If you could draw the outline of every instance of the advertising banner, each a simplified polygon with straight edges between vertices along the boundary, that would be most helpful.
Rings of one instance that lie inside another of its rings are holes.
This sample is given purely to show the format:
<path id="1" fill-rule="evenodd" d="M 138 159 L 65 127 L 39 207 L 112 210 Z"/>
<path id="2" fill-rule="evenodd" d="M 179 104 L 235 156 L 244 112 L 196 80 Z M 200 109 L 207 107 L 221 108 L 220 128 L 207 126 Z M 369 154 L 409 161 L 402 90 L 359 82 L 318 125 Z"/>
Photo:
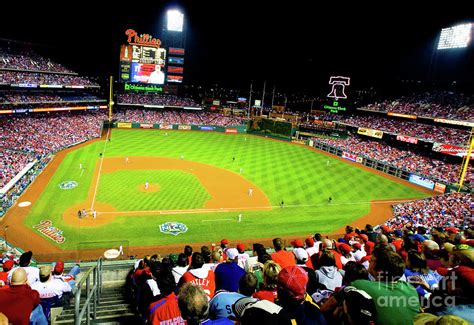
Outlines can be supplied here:
<path id="1" fill-rule="evenodd" d="M 356 160 L 357 163 L 363 163 L 363 158 L 361 157 L 357 157 Z"/>
<path id="2" fill-rule="evenodd" d="M 467 151 L 466 148 L 461 147 L 457 146 L 434 142 L 432 150 L 438 152 L 445 154 L 461 157 L 465 157 L 467 155 Z M 473 155 L 474 153 L 472 151 L 470 159 L 472 160 L 473 159 Z"/>
<path id="3" fill-rule="evenodd" d="M 205 131 L 213 131 L 214 129 L 214 127 L 210 126 L 200 126 L 200 130 Z"/>
<path id="4" fill-rule="evenodd" d="M 225 133 L 238 133 L 238 132 L 236 128 L 226 128 L 225 131 Z"/>
<path id="5" fill-rule="evenodd" d="M 474 127 L 474 122 L 461 121 L 444 119 L 440 118 L 435 118 L 434 121 L 435 122 L 448 124 L 457 125 L 461 125 L 470 127 Z"/>
<path id="6" fill-rule="evenodd" d="M 153 124 L 144 123 L 140 123 L 140 128 L 150 129 L 153 128 Z"/>
<path id="7" fill-rule="evenodd" d="M 397 140 L 410 143 L 415 144 L 419 143 L 417 138 L 409 137 L 410 136 L 397 135 Z"/>
<path id="8" fill-rule="evenodd" d="M 120 128 L 132 128 L 132 123 L 125 123 L 119 122 L 118 124 L 117 122 L 117 127 Z"/>
<path id="9" fill-rule="evenodd" d="M 364 135 L 376 138 L 382 139 L 383 135 L 383 132 L 378 130 L 371 129 L 365 128 L 360 128 L 359 126 L 358 130 L 358 134 Z"/>
<path id="10" fill-rule="evenodd" d="M 178 125 L 178 129 L 181 130 L 191 130 L 191 126 L 189 125 Z"/>
<path id="11" fill-rule="evenodd" d="M 409 181 L 415 184 L 422 186 L 431 190 L 434 188 L 435 182 L 434 182 L 431 180 L 414 174 L 410 174 Z"/>
<path id="12" fill-rule="evenodd" d="M 173 125 L 171 124 L 160 124 L 159 128 L 162 129 L 166 129 L 170 130 L 173 129 Z"/>
<path id="13" fill-rule="evenodd" d="M 446 185 L 436 182 L 434 187 L 434 191 L 440 193 L 445 193 L 446 189 Z"/>
<path id="14" fill-rule="evenodd" d="M 417 119 L 417 116 L 415 115 L 402 114 L 400 113 L 388 112 L 387 115 L 390 116 L 401 117 L 411 119 Z"/>
<path id="15" fill-rule="evenodd" d="M 351 153 L 346 152 L 342 152 L 342 158 L 344 158 L 351 161 L 356 162 L 358 157 L 356 157 L 358 156 Z"/>

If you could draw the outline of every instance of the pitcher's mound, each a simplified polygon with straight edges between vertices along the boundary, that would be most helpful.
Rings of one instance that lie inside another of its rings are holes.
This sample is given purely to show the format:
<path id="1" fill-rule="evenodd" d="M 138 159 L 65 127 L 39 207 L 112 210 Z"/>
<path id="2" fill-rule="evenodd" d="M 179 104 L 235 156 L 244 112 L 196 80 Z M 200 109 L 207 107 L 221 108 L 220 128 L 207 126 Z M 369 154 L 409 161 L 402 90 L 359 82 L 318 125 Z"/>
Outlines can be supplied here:
<path id="1" fill-rule="evenodd" d="M 152 193 L 160 191 L 160 187 L 159 184 L 149 184 L 148 189 L 145 189 L 145 184 L 142 184 L 138 186 L 138 190 L 142 192 L 148 193 Z"/>

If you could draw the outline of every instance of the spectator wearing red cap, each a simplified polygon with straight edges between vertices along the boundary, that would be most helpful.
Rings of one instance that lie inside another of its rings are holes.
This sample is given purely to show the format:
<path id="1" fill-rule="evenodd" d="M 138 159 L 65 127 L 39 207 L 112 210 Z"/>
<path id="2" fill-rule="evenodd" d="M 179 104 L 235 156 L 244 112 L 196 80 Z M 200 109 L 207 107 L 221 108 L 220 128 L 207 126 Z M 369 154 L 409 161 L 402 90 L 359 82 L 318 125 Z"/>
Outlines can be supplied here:
<path id="1" fill-rule="evenodd" d="M 242 269 L 246 269 L 245 268 L 246 263 L 250 256 L 248 255 L 250 254 L 245 253 L 245 248 L 244 244 L 240 243 L 239 242 L 236 247 L 238 251 L 238 264 Z"/>
<path id="2" fill-rule="evenodd" d="M 3 272 L 0 272 L 0 288 L 8 288 L 9 286 L 7 285 L 8 273 L 13 267 L 14 265 L 14 261 L 9 259 L 4 261 L 3 264 Z"/>
<path id="3" fill-rule="evenodd" d="M 78 263 L 72 267 L 72 268 L 67 274 L 63 274 L 64 272 L 64 263 L 63 261 L 59 261 L 53 264 L 53 270 L 52 272 L 53 278 L 62 280 L 63 281 L 68 283 L 72 290 L 73 295 L 74 294 L 76 289 L 75 287 L 76 281 L 76 277 L 80 272 L 80 267 L 79 263 Z"/>
<path id="4" fill-rule="evenodd" d="M 283 240 L 280 238 L 277 238 L 273 239 L 273 244 L 275 251 L 275 252 L 271 254 L 271 256 L 272 260 L 279 264 L 282 268 L 289 266 L 296 265 L 294 254 L 285 250 Z"/>
<path id="5" fill-rule="evenodd" d="M 348 262 L 351 261 L 355 261 L 354 257 L 352 253 L 352 247 L 349 245 L 345 243 L 341 243 L 343 244 L 338 245 L 338 248 L 341 253 L 341 262 L 343 266 Z"/>
<path id="6" fill-rule="evenodd" d="M 296 266 L 289 266 L 282 269 L 278 276 L 277 282 L 278 286 L 278 304 L 284 308 L 288 313 L 293 322 L 297 324 L 326 324 L 326 321 L 318 306 L 311 297 L 306 293 L 306 289 L 308 281 L 308 275 L 303 269 L 295 265 Z"/>
<path id="7" fill-rule="evenodd" d="M 449 239 L 450 242 L 454 242 L 457 234 L 458 234 L 459 230 L 458 229 L 453 227 L 448 227 L 450 228 L 446 228 L 446 231 L 448 235 Z"/>
<path id="8" fill-rule="evenodd" d="M 311 237 L 309 237 L 305 239 L 306 249 L 306 251 L 310 257 L 311 259 L 311 256 L 318 253 L 319 251 L 319 247 L 315 247 L 315 242 L 313 238 Z"/>
<path id="9" fill-rule="evenodd" d="M 304 245 L 302 240 L 300 239 L 296 239 L 292 241 L 291 240 L 291 245 L 295 248 L 304 248 Z"/>
<path id="10" fill-rule="evenodd" d="M 347 225 L 345 229 L 346 234 L 344 235 L 344 239 L 347 243 L 348 242 L 358 235 L 354 232 L 354 228 L 348 225 Z"/>
<path id="11" fill-rule="evenodd" d="M 352 244 L 353 252 L 354 253 L 352 253 L 356 262 L 359 262 L 363 257 L 367 255 L 367 253 L 363 250 L 362 249 L 362 245 L 358 242 L 356 242 Z"/>

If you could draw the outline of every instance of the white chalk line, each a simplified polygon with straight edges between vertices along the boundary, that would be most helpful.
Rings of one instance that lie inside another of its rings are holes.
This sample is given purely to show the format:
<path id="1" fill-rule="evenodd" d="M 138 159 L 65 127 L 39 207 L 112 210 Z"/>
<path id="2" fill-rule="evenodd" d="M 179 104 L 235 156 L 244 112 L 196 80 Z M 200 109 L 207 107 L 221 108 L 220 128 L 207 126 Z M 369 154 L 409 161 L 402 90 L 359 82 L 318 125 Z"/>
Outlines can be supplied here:
<path id="1" fill-rule="evenodd" d="M 243 207 L 220 208 L 198 209 L 176 210 L 150 210 L 128 211 L 102 211 L 97 213 L 108 215 L 106 214 L 121 215 L 162 215 L 185 214 L 212 213 L 219 213 L 239 211 L 253 211 L 260 210 L 283 209 L 307 207 L 320 207 L 339 206 L 348 205 L 373 204 L 397 203 L 409 201 L 412 199 L 406 199 L 404 200 L 395 200 L 375 201 L 373 202 L 369 201 L 351 202 L 333 203 L 335 202 L 327 203 L 316 204 L 310 205 L 285 205 L 282 209 L 279 205 L 273 206 Z"/>
<path id="2" fill-rule="evenodd" d="M 94 193 L 91 206 L 91 210 L 95 209 L 94 208 L 95 201 L 99 183 L 104 156 L 105 156 L 106 148 L 108 141 L 111 129 L 109 128 L 107 132 L 107 135 L 105 141 L 104 147 L 103 149 L 101 158 L 100 163 L 97 179 L 95 186 Z"/>

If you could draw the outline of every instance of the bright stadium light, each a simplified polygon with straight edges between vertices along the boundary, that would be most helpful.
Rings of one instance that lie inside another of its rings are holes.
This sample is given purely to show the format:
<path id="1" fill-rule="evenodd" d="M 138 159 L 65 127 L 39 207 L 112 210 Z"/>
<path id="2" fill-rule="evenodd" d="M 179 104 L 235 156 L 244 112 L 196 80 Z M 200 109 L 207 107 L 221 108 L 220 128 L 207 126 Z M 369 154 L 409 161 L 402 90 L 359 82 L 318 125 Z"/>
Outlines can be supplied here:
<path id="1" fill-rule="evenodd" d="M 466 48 L 469 44 L 471 39 L 472 29 L 472 23 L 468 23 L 466 24 L 462 24 L 447 28 L 442 29 L 438 45 L 438 50 L 445 49 Z"/>
<path id="2" fill-rule="evenodd" d="M 169 31 L 173 31 L 182 32 L 183 28 L 184 14 L 179 11 L 180 10 L 168 10 L 167 13 L 167 30 Z"/>

